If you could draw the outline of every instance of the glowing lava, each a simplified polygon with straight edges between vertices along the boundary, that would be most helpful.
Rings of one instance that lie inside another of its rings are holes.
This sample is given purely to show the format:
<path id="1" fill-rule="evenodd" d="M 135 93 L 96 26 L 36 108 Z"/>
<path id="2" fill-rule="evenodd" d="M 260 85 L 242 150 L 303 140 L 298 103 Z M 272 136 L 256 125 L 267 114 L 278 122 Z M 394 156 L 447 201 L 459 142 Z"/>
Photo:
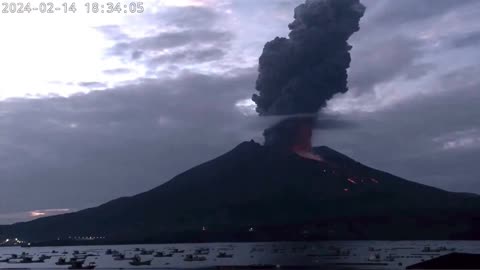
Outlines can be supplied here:
<path id="1" fill-rule="evenodd" d="M 323 162 L 323 159 L 312 152 L 312 146 L 311 142 L 315 118 L 311 116 L 297 116 L 285 119 L 268 129 L 264 131 L 265 141 L 265 145 L 271 146 L 284 151 L 293 152 L 302 157 L 305 158 Z"/>
<path id="2" fill-rule="evenodd" d="M 311 141 L 313 133 L 313 127 L 312 129 L 313 121 L 310 119 L 298 119 L 298 125 L 296 128 L 296 132 L 294 142 L 290 150 L 294 152 L 298 155 L 305 158 L 323 162 L 324 160 L 320 157 L 312 152 L 312 146 Z"/>
<path id="3" fill-rule="evenodd" d="M 357 182 L 351 178 L 346 179 L 351 183 L 353 184 L 357 184 Z"/>

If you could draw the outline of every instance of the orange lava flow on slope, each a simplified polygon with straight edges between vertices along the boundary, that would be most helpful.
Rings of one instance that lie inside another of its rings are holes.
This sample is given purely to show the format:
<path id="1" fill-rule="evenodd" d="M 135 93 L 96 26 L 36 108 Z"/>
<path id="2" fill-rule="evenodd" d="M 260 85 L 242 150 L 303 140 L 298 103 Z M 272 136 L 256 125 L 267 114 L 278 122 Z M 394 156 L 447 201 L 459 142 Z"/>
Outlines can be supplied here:
<path id="1" fill-rule="evenodd" d="M 301 120 L 297 128 L 294 143 L 291 148 L 291 150 L 301 157 L 321 162 L 325 162 L 321 157 L 312 152 L 312 145 L 311 141 L 313 133 L 312 123 L 313 122 L 309 119 Z"/>

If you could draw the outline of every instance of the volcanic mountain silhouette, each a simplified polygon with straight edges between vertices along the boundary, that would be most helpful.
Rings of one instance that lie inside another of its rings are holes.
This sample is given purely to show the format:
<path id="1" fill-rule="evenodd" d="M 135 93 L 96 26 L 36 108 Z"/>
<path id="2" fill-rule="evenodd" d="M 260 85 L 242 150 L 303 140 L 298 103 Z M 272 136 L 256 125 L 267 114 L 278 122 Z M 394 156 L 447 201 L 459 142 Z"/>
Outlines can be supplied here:
<path id="1" fill-rule="evenodd" d="M 480 239 L 480 195 L 450 192 L 409 181 L 381 171 L 370 168 L 325 146 L 314 148 L 314 152 L 326 161 L 322 162 L 303 158 L 293 153 L 280 152 L 275 149 L 251 141 L 242 143 L 227 153 L 184 172 L 156 188 L 135 196 L 116 199 L 100 206 L 73 213 L 37 219 L 33 221 L 1 227 L 4 235 L 30 241 L 44 241 L 58 239 L 66 239 L 70 236 L 106 236 L 109 241 L 165 242 L 290 240 L 357 239 Z"/>

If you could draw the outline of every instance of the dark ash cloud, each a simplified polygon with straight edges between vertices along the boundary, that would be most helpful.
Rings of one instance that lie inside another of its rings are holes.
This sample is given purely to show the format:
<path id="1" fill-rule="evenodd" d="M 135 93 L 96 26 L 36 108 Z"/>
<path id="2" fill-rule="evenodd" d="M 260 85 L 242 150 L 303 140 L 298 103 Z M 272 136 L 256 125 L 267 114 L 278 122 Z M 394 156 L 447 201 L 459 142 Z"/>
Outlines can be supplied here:
<path id="1" fill-rule="evenodd" d="M 347 69 L 350 65 L 350 46 L 347 41 L 352 34 L 359 30 L 359 22 L 366 8 L 357 0 L 341 1 L 323 1 L 309 0 L 295 8 L 294 16 L 295 20 L 289 25 L 290 32 L 289 39 L 278 37 L 266 44 L 259 60 L 259 76 L 257 80 L 256 88 L 259 94 L 254 94 L 252 99 L 257 105 L 257 111 L 262 115 L 277 115 L 311 113 L 315 113 L 325 106 L 328 100 L 338 93 L 343 93 L 347 91 Z"/>

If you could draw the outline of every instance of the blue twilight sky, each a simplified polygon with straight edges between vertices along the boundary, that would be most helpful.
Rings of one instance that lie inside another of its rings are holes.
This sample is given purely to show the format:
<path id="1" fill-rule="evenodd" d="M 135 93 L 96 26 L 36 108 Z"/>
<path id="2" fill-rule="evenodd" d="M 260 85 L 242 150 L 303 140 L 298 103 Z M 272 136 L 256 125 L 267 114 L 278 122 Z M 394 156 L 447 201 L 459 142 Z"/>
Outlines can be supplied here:
<path id="1" fill-rule="evenodd" d="M 243 140 L 254 139 L 261 141 L 261 133 L 266 123 L 257 117 L 249 97 L 255 92 L 256 66 L 264 44 L 276 36 L 287 36 L 294 9 L 302 0 L 159 0 L 144 2 L 145 13 L 139 14 L 87 14 L 83 6 L 74 14 L 0 14 L 1 43 L 0 83 L 0 225 L 90 207 L 118 197 L 132 195 L 157 186 L 182 171 L 227 151 Z M 349 73 L 349 92 L 330 101 L 325 111 L 356 123 L 348 129 L 319 131 L 315 134 L 315 145 L 325 144 L 365 164 L 415 181 L 453 191 L 480 192 L 478 161 L 480 154 L 480 23 L 480 2 L 475 0 L 363 0 L 367 10 L 359 32 L 352 37 L 352 63 Z"/>

